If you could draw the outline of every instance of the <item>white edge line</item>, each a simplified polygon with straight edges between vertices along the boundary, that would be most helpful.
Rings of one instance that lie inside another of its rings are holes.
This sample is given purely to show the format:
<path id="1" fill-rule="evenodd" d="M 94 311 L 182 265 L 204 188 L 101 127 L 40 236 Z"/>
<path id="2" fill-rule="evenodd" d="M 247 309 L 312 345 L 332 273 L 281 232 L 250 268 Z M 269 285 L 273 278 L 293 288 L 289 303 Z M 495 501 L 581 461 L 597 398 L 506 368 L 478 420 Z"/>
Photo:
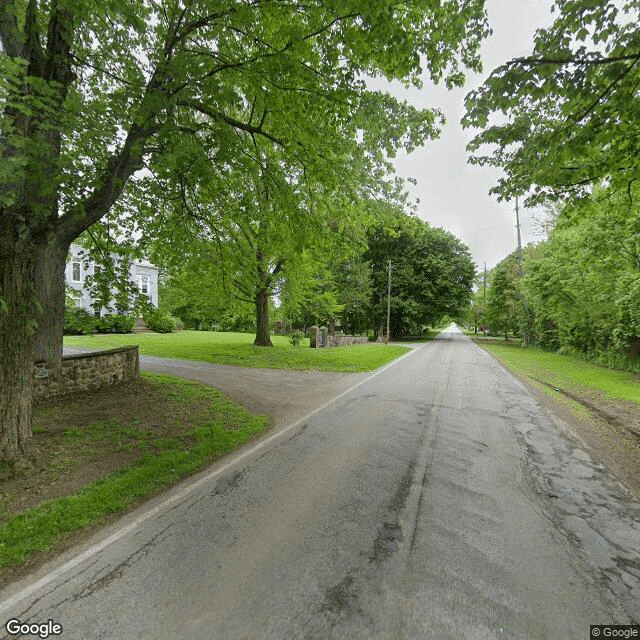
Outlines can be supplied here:
<path id="1" fill-rule="evenodd" d="M 32 594 L 109 546 L 135 529 L 142 523 L 163 510 L 176 501 L 226 471 L 233 466 L 300 425 L 316 414 L 389 368 L 395 365 L 403 359 L 416 353 L 432 341 L 428 341 L 423 345 L 399 357 L 322 405 L 283 429 L 261 441 L 253 447 L 239 455 L 232 460 L 174 494 L 107 538 L 86 550 L 42 578 L 21 590 L 6 600 L 0 603 L 0 613 L 12 608 L 18 603 Z"/>

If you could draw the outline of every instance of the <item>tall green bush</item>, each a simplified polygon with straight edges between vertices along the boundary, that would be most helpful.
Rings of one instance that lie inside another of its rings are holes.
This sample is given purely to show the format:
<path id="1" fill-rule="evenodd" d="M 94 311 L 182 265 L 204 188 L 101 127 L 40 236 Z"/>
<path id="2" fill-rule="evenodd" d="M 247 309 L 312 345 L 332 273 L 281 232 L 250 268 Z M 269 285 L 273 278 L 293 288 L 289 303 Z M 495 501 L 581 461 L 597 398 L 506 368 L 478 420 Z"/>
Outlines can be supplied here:
<path id="1" fill-rule="evenodd" d="M 120 334 L 131 333 L 136 323 L 136 319 L 132 316 L 119 314 L 108 314 L 98 319 L 97 324 L 98 331 L 101 333 L 115 333 Z"/>
<path id="2" fill-rule="evenodd" d="M 529 307 L 533 313 L 536 337 L 539 346 L 582 357 L 600 364 L 640 371 L 640 221 L 635 203 L 640 196 L 640 189 L 630 186 L 629 192 L 624 194 L 598 188 L 590 198 L 563 204 L 547 240 L 527 252 L 524 286 Z"/>
<path id="3" fill-rule="evenodd" d="M 64 333 L 68 335 L 91 335 L 96 329 L 96 319 L 83 308 L 72 306 L 66 306 L 64 316 Z"/>
<path id="4" fill-rule="evenodd" d="M 158 333 L 171 333 L 176 329 L 177 323 L 175 318 L 159 310 L 154 310 L 147 312 L 144 316 L 144 320 L 149 328 Z"/>

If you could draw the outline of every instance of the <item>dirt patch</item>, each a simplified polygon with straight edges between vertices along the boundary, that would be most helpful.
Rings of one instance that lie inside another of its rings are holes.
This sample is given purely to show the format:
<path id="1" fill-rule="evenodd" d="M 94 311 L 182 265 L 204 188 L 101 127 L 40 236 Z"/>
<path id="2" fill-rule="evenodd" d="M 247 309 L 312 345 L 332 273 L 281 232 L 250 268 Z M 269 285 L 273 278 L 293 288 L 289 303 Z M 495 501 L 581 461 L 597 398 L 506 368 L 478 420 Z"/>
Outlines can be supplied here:
<path id="1" fill-rule="evenodd" d="M 116 471 L 123 469 L 143 456 L 146 451 L 155 452 L 165 439 L 178 439 L 187 447 L 190 443 L 188 433 L 191 426 L 200 424 L 201 413 L 191 405 L 187 413 L 183 404 L 173 396 L 171 384 L 155 385 L 143 378 L 108 389 L 80 393 L 58 398 L 40 400 L 35 404 L 33 425 L 34 437 L 26 469 L 12 476 L 7 468 L 0 470 L 0 524 L 13 514 L 35 506 L 47 500 L 75 494 L 80 488 Z"/>
<path id="2" fill-rule="evenodd" d="M 640 418 L 638 407 L 635 403 L 627 402 L 621 400 L 613 401 L 605 396 L 602 392 L 591 392 L 587 394 L 569 391 L 537 378 L 532 379 L 572 400 L 577 402 L 589 410 L 601 420 L 614 427 L 622 430 L 636 437 L 640 442 Z"/>

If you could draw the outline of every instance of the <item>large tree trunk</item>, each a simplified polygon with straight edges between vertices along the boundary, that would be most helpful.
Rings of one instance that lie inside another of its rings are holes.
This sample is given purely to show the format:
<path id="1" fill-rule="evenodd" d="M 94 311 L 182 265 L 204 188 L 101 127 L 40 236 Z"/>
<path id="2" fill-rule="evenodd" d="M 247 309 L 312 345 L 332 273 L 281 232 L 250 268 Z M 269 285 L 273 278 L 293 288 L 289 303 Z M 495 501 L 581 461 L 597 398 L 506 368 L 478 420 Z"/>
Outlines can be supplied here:
<path id="1" fill-rule="evenodd" d="M 35 286 L 36 258 L 31 252 L 25 252 L 23 248 L 16 245 L 13 251 L 3 251 L 0 255 L 0 281 L 2 285 L 2 296 L 5 307 L 0 312 L 0 360 L 2 364 L 0 374 L 0 457 L 12 466 L 24 454 L 32 437 L 31 424 L 33 385 L 33 349 L 35 342 Z"/>
<path id="2" fill-rule="evenodd" d="M 259 247 L 256 251 L 257 281 L 255 292 L 256 322 L 256 337 L 254 341 L 254 345 L 259 346 L 274 346 L 270 340 L 269 327 L 269 287 L 272 276 L 269 272 L 266 258 L 262 250 Z"/>
<path id="3" fill-rule="evenodd" d="M 64 323 L 65 291 L 65 269 L 68 247 L 51 244 L 44 248 L 42 257 L 36 262 L 36 297 L 43 311 L 36 310 L 37 330 L 35 340 L 33 355 L 35 362 L 46 362 L 59 370 L 61 365 Z"/>
<path id="4" fill-rule="evenodd" d="M 273 345 L 270 339 L 269 326 L 269 311 L 268 307 L 269 293 L 267 288 L 263 288 L 257 291 L 255 298 L 256 312 L 256 337 L 254 343 L 257 346 L 273 346 Z"/>
<path id="5" fill-rule="evenodd" d="M 61 362 L 64 297 L 64 272 L 67 249 L 50 239 L 49 243 L 3 243 L 0 252 L 0 272 L 1 294 L 7 309 L 0 310 L 0 359 L 2 366 L 0 373 L 0 458 L 12 466 L 27 450 L 33 434 L 31 426 L 35 360 L 44 360 L 59 367 Z"/>

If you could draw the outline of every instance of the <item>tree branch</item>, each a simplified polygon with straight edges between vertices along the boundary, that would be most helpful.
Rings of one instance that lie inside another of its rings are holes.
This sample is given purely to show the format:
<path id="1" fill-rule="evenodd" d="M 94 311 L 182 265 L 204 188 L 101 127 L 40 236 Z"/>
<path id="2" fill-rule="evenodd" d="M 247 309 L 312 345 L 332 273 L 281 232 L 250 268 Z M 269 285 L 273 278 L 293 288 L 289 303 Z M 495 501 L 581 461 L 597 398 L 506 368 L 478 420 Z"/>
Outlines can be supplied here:
<path id="1" fill-rule="evenodd" d="M 93 64 L 87 59 L 83 59 L 79 57 L 72 53 L 71 58 L 80 66 L 85 66 L 92 69 L 104 74 L 109 77 L 124 85 L 131 86 L 143 87 L 145 85 L 142 83 L 134 83 L 122 77 L 117 75 L 102 67 Z"/>
<path id="2" fill-rule="evenodd" d="M 300 39 L 305 40 L 312 38 L 329 29 L 338 22 L 351 18 L 356 18 L 360 16 L 358 12 L 336 17 L 335 19 L 320 28 L 314 32 L 306 35 Z"/>
<path id="3" fill-rule="evenodd" d="M 281 258 L 277 263 L 271 273 L 271 279 L 275 278 L 279 273 L 283 270 L 285 261 Z"/>
<path id="4" fill-rule="evenodd" d="M 241 61 L 224 63 L 212 68 L 204 77 L 209 78 L 222 71 L 232 69 L 239 69 L 260 60 L 280 55 L 288 50 L 293 46 L 293 42 L 289 41 L 284 47 L 277 49 L 267 43 L 262 44 L 271 50 L 268 52 L 263 52 Z M 356 13 L 339 16 L 326 25 L 311 33 L 300 37 L 299 40 L 303 41 L 316 36 L 325 31 L 338 22 L 350 18 L 357 17 L 361 14 Z M 172 91 L 171 95 L 175 95 L 187 86 L 187 81 L 179 85 Z M 237 26 L 229 26 L 229 28 L 242 34 L 246 37 L 251 37 Z M 318 74 L 318 72 L 301 61 L 301 65 Z M 262 4 L 267 4 L 268 0 L 264 3 L 258 2 L 253 3 L 253 7 Z M 212 14 L 212 16 L 222 17 L 223 13 L 219 14 Z M 203 24 L 199 24 L 203 19 L 197 22 L 199 26 L 205 26 L 206 22 Z M 256 40 L 259 44 L 261 40 Z"/>
<path id="5" fill-rule="evenodd" d="M 122 149 L 110 157 L 99 181 L 95 188 L 80 205 L 65 213 L 59 220 L 59 233 L 62 240 L 69 243 L 81 233 L 104 216 L 122 193 L 129 177 L 142 166 L 144 143 L 156 130 L 156 124 L 148 123 L 144 125 L 134 124 L 129 131 Z"/>
<path id="6" fill-rule="evenodd" d="M 248 123 L 244 123 L 221 112 L 210 109 L 205 105 L 195 100 L 188 99 L 178 100 L 177 104 L 181 106 L 193 109 L 213 120 L 221 120 L 232 127 L 246 132 L 252 135 L 259 135 L 270 140 L 281 147 L 285 147 L 285 142 L 263 130 L 262 126 L 263 122 L 258 126 L 254 126 Z"/>
<path id="7" fill-rule="evenodd" d="M 580 58 L 572 56 L 565 58 L 534 57 L 532 56 L 515 58 L 506 63 L 504 67 L 523 66 L 560 65 L 572 64 L 589 66 L 594 65 L 598 65 L 611 64 L 616 62 L 632 60 L 640 60 L 640 51 L 639 53 L 617 56 L 613 56 L 606 58 Z"/>
<path id="8" fill-rule="evenodd" d="M 636 64 L 640 61 L 640 57 L 639 57 L 626 67 L 624 71 L 611 81 L 607 86 L 597 97 L 589 107 L 578 117 L 573 119 L 572 125 L 577 124 L 589 115 L 600 102 L 611 90 L 611 89 L 628 75 Z"/>

